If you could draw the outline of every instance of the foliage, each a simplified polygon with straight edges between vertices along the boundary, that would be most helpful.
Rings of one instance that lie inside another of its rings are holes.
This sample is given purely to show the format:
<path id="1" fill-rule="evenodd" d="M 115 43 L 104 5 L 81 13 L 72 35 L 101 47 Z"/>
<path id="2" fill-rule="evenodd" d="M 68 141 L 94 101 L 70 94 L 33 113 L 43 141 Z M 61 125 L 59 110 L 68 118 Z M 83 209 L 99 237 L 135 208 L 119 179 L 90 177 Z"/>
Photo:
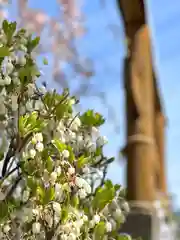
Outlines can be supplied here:
<path id="1" fill-rule="evenodd" d="M 123 188 L 119 185 L 113 185 L 111 181 L 105 179 L 107 167 L 114 159 L 105 157 L 103 153 L 103 146 L 108 142 L 105 137 L 100 136 L 98 128 L 105 121 L 100 114 L 90 110 L 83 114 L 75 113 L 74 106 L 77 102 L 75 98 L 69 95 L 69 91 L 65 89 L 62 94 L 58 94 L 56 90 L 48 91 L 45 86 L 37 87 L 37 80 L 41 74 L 32 56 L 33 50 L 38 46 L 39 38 L 34 39 L 23 29 L 16 31 L 16 23 L 9 23 L 4 20 L 0 34 L 1 43 L 0 48 L 0 62 L 1 66 L 0 81 L 0 115 L 1 141 L 0 152 L 2 167 L 2 175 L 0 181 L 0 239 L 36 239 L 59 240 L 92 239 L 96 240 L 105 239 L 115 239 L 120 240 L 130 239 L 130 236 L 118 235 L 118 230 L 128 211 L 128 205 L 123 196 Z"/>

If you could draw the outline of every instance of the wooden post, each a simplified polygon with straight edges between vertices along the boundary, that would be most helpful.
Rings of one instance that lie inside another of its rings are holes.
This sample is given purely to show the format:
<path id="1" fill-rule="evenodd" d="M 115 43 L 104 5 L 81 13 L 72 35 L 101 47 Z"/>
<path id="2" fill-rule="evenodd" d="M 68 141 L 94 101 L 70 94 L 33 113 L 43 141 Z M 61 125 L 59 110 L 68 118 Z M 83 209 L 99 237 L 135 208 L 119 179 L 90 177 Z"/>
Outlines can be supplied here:
<path id="1" fill-rule="evenodd" d="M 125 74 L 124 78 L 124 82 L 126 98 L 126 111 L 127 133 L 127 145 L 126 149 L 127 163 L 127 200 L 135 202 L 153 202 L 155 199 L 155 183 L 154 178 L 155 150 L 156 152 L 154 129 L 155 99 L 152 63 L 149 30 L 145 20 L 144 6 L 141 1 L 135 1 L 137 5 L 133 5 L 137 11 L 135 13 L 133 9 L 129 9 L 133 1 L 128 0 L 124 1 L 121 1 L 121 10 L 123 14 L 125 26 L 125 30 L 128 40 L 128 55 L 125 60 L 124 69 Z"/>
<path id="2" fill-rule="evenodd" d="M 156 119 L 155 123 L 156 133 L 156 138 L 158 151 L 159 159 L 159 183 L 158 188 L 161 193 L 166 196 L 167 194 L 166 178 L 165 169 L 166 169 L 165 164 L 165 151 L 164 147 L 165 143 L 165 118 L 162 112 L 163 111 L 158 111 L 157 110 L 155 119 Z"/>

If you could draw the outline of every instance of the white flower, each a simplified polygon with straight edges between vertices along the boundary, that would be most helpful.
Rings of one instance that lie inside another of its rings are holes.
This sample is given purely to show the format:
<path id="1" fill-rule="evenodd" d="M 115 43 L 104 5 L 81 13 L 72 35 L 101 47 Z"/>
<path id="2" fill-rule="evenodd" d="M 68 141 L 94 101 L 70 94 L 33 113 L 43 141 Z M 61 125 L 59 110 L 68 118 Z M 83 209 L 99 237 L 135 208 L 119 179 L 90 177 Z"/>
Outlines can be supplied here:
<path id="1" fill-rule="evenodd" d="M 23 56 L 18 56 L 16 62 L 22 66 L 24 66 L 26 63 L 26 58 Z"/>
<path id="2" fill-rule="evenodd" d="M 62 234 L 60 239 L 63 240 L 68 240 L 68 235 L 66 234 Z"/>
<path id="3" fill-rule="evenodd" d="M 84 180 L 83 185 L 83 187 L 86 192 L 86 193 L 90 194 L 91 192 L 91 187 L 88 182 Z"/>
<path id="4" fill-rule="evenodd" d="M 36 141 L 38 142 L 42 142 L 43 141 L 43 137 L 42 133 L 36 133 L 35 136 Z"/>
<path id="5" fill-rule="evenodd" d="M 100 217 L 97 213 L 93 218 L 93 221 L 96 223 L 94 224 L 98 224 L 100 221 Z"/>
<path id="6" fill-rule="evenodd" d="M 52 172 L 50 175 L 50 179 L 53 183 L 56 182 L 57 178 L 57 173 L 56 172 Z"/>
<path id="7" fill-rule="evenodd" d="M 95 224 L 94 220 L 91 220 L 89 223 L 89 227 L 92 228 L 94 228 Z"/>
<path id="8" fill-rule="evenodd" d="M 70 154 L 68 150 L 64 150 L 63 149 L 62 154 L 64 158 L 69 158 Z"/>
<path id="9" fill-rule="evenodd" d="M 68 237 L 68 240 L 76 240 L 77 239 L 75 234 L 74 233 L 70 233 Z"/>
<path id="10" fill-rule="evenodd" d="M 34 149 L 30 149 L 29 154 L 31 158 L 34 158 L 36 155 L 36 150 Z"/>
<path id="11" fill-rule="evenodd" d="M 61 199 L 63 195 L 63 191 L 62 186 L 58 183 L 56 183 L 55 186 L 55 198 L 59 200 Z"/>
<path id="12" fill-rule="evenodd" d="M 56 172 L 58 176 L 60 176 L 62 172 L 62 170 L 60 166 L 59 165 L 56 169 Z"/>
<path id="13" fill-rule="evenodd" d="M 127 212 L 127 214 L 130 210 L 129 205 L 127 202 L 123 202 L 122 206 L 123 210 Z"/>
<path id="14" fill-rule="evenodd" d="M 64 125 L 62 121 L 60 121 L 57 127 L 57 130 L 60 131 L 64 131 L 65 126 Z"/>
<path id="15" fill-rule="evenodd" d="M 43 143 L 39 142 L 36 144 L 36 149 L 38 152 L 42 152 L 44 148 L 44 147 Z"/>
<path id="16" fill-rule="evenodd" d="M 96 144 L 94 143 L 89 143 L 87 147 L 90 153 L 94 153 L 96 150 Z"/>
<path id="17" fill-rule="evenodd" d="M 111 223 L 112 229 L 112 230 L 116 230 L 117 225 L 116 221 L 112 218 L 108 221 Z"/>
<path id="18" fill-rule="evenodd" d="M 113 213 L 113 217 L 115 218 L 115 220 L 119 221 L 122 217 L 123 216 L 122 212 L 120 208 L 116 209 Z"/>
<path id="19" fill-rule="evenodd" d="M 20 79 L 17 77 L 12 77 L 12 82 L 16 85 L 20 85 Z"/>
<path id="20" fill-rule="evenodd" d="M 86 198 L 87 195 L 85 190 L 83 189 L 79 189 L 78 194 L 81 199 L 82 199 Z"/>
<path id="21" fill-rule="evenodd" d="M 49 227 L 51 228 L 53 224 L 53 220 L 51 215 L 47 214 L 45 214 L 44 218 L 48 224 Z"/>
<path id="22" fill-rule="evenodd" d="M 83 179 L 79 177 L 76 177 L 75 182 L 76 186 L 79 186 L 77 187 L 82 188 L 83 187 L 83 183 L 84 183 Z"/>
<path id="23" fill-rule="evenodd" d="M 68 171 L 69 175 L 74 175 L 75 173 L 75 168 L 71 167 L 67 169 L 69 170 Z"/>
<path id="24" fill-rule="evenodd" d="M 5 76 L 4 81 L 5 85 L 10 85 L 11 82 L 11 78 L 9 76 Z"/>
<path id="25" fill-rule="evenodd" d="M 96 142 L 98 147 L 101 147 L 105 145 L 108 141 L 106 137 L 104 135 L 103 137 L 102 136 L 98 137 L 98 138 Z"/>
<path id="26" fill-rule="evenodd" d="M 90 172 L 90 171 L 89 167 L 85 166 L 82 170 L 84 174 L 89 174 Z"/>
<path id="27" fill-rule="evenodd" d="M 10 62 L 8 57 L 5 57 L 2 63 L 2 72 L 4 75 L 8 75 L 11 74 L 14 68 L 13 63 L 12 65 L 11 60 Z"/>
<path id="28" fill-rule="evenodd" d="M 83 215 L 83 221 L 86 222 L 88 221 L 88 219 L 87 215 Z"/>
<path id="29" fill-rule="evenodd" d="M 53 202 L 53 208 L 54 212 L 58 215 L 60 215 L 61 211 L 61 205 L 57 202 Z"/>
<path id="30" fill-rule="evenodd" d="M 39 222 L 35 222 L 34 224 L 33 222 L 32 229 L 33 234 L 39 234 L 40 232 L 41 226 Z"/>
<path id="31" fill-rule="evenodd" d="M 22 199 L 23 202 L 27 202 L 29 198 L 30 194 L 31 193 L 27 190 L 26 190 L 23 192 Z"/>
<path id="32" fill-rule="evenodd" d="M 39 217 L 40 215 L 40 209 L 36 208 L 37 209 L 32 209 L 33 216 L 34 215 Z"/>
<path id="33" fill-rule="evenodd" d="M 81 125 L 81 121 L 79 117 L 76 117 L 74 120 L 74 121 L 79 128 Z"/>
<path id="34" fill-rule="evenodd" d="M 93 126 L 91 130 L 92 134 L 93 137 L 97 137 L 99 134 L 99 130 L 95 127 Z"/>
<path id="35" fill-rule="evenodd" d="M 5 225 L 3 228 L 3 232 L 7 234 L 10 230 L 12 228 L 8 225 Z"/>
<path id="36" fill-rule="evenodd" d="M 112 230 L 112 226 L 111 222 L 106 222 L 106 230 L 107 232 L 111 232 Z"/>
<path id="37" fill-rule="evenodd" d="M 21 44 L 19 48 L 20 48 L 20 50 L 24 51 L 26 53 L 27 52 L 27 48 L 23 45 Z"/>

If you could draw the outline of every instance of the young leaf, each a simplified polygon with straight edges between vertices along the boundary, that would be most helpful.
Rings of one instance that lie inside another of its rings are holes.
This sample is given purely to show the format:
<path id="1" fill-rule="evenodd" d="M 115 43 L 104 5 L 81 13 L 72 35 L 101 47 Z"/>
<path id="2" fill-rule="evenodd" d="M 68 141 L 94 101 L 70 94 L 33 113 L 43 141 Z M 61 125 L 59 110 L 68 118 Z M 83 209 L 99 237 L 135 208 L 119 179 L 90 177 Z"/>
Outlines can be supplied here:
<path id="1" fill-rule="evenodd" d="M 10 52 L 8 48 L 9 47 L 3 46 L 1 47 L 0 48 L 0 58 L 3 58 L 10 55 Z"/>
<path id="2" fill-rule="evenodd" d="M 96 226 L 94 232 L 94 239 L 97 240 L 103 240 L 104 239 L 104 235 L 106 231 L 105 224 L 104 222 L 101 222 L 97 225 Z"/>

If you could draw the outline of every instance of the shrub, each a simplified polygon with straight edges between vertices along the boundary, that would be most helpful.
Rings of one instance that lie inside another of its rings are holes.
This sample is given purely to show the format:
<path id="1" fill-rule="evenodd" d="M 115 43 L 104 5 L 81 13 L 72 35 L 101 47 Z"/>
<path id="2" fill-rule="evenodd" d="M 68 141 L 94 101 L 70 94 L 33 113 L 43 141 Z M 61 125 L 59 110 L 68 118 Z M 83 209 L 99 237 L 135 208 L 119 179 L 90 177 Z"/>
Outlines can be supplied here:
<path id="1" fill-rule="evenodd" d="M 107 143 L 107 139 L 99 134 L 99 127 L 104 123 L 104 119 L 100 114 L 90 110 L 82 114 L 76 113 L 74 107 L 77 103 L 76 97 L 71 97 L 66 88 L 61 95 L 54 90 L 49 92 L 45 86 L 37 87 L 37 80 L 41 75 L 32 54 L 34 49 L 38 44 L 40 38 L 33 38 L 24 29 L 16 30 L 16 23 L 9 23 L 4 20 L 0 34 L 0 63 L 1 67 L 0 78 L 0 117 L 1 139 L 0 155 L 2 166 L 2 175 L 0 181 L 0 239 L 45 239 L 50 240 L 101 239 L 130 239 L 130 237 L 120 236 L 118 230 L 128 210 L 128 205 L 124 198 L 124 189 L 119 185 L 113 185 L 110 180 L 104 180 L 108 164 L 112 162 L 113 158 L 108 159 L 103 153 L 103 146 Z M 98 172 L 104 173 L 101 177 Z"/>

